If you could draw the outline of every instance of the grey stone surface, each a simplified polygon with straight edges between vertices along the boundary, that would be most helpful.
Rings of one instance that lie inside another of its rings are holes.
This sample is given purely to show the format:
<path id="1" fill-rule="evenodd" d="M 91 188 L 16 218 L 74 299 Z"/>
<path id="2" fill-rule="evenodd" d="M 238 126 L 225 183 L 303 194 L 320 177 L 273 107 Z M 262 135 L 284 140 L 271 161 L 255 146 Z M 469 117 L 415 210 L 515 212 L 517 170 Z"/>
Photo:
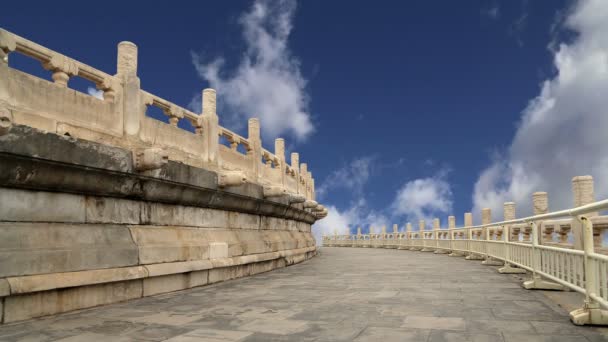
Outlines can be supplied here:
<path id="1" fill-rule="evenodd" d="M 608 341 L 608 329 L 575 326 L 569 322 L 567 313 L 541 292 L 522 289 L 519 277 L 497 274 L 496 268 L 476 262 L 425 253 L 384 249 L 322 248 L 319 256 L 307 262 L 271 272 L 205 287 L 151 297 L 0 327 L 0 341 L 187 341 L 488 341 Z"/>
<path id="2" fill-rule="evenodd" d="M 109 170 L 128 172 L 133 169 L 132 155 L 130 151 L 123 149 L 85 140 L 79 140 L 66 136 L 40 131 L 27 126 L 15 125 L 8 134 L 0 136 L 0 152 L 5 152 L 20 155 L 56 161 Z"/>

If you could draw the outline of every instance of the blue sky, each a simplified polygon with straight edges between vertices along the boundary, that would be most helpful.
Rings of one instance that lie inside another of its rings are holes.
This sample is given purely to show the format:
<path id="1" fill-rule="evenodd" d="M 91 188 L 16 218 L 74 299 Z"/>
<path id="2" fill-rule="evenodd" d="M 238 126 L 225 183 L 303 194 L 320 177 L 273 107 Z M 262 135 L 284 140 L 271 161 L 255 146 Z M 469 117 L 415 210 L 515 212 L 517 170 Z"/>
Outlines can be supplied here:
<path id="1" fill-rule="evenodd" d="M 461 225 L 463 212 L 490 206 L 496 219 L 502 218 L 501 202 L 515 200 L 521 215 L 531 212 L 529 200 L 532 191 L 549 191 L 553 210 L 571 205 L 570 178 L 581 173 L 595 176 L 597 197 L 605 196 L 608 183 L 608 156 L 604 149 L 608 125 L 602 99 L 608 92 L 608 27 L 608 8 L 603 1 L 382 1 L 372 4 L 362 1 L 255 1 L 173 2 L 149 4 L 106 1 L 86 8 L 79 2 L 58 1 L 51 6 L 33 6 L 24 1 L 4 3 L 0 18 L 1 27 L 109 73 L 115 72 L 117 42 L 127 39 L 139 45 L 139 74 L 143 89 L 183 106 L 196 106 L 198 93 L 207 86 L 217 87 L 220 101 L 220 123 L 243 134 L 247 116 L 261 116 L 265 147 L 271 149 L 275 136 L 285 137 L 289 151 L 297 151 L 313 172 L 319 192 L 319 201 L 330 208 L 330 216 L 315 226 L 318 232 L 359 225 L 403 223 L 438 216 L 444 224 L 452 213 Z M 36 64 L 14 57 L 10 65 L 49 77 Z M 76 83 L 72 86 L 86 89 L 87 85 Z"/>

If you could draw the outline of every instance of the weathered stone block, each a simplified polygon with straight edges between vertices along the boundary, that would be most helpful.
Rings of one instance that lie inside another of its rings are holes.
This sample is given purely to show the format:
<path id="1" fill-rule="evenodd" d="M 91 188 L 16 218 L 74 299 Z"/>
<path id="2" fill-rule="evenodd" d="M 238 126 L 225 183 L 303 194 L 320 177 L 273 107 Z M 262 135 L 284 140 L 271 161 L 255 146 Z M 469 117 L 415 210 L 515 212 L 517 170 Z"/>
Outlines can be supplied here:
<path id="1" fill-rule="evenodd" d="M 85 205 L 84 196 L 62 193 L 23 190 L 19 189 L 4 188 L 0 188 L 0 221 L 50 222 L 66 222 L 81 223 L 85 222 Z"/>
<path id="2" fill-rule="evenodd" d="M 228 228 L 237 229 L 259 229 L 261 220 L 259 215 L 254 215 L 242 213 L 234 212 L 228 212 Z"/>
<path id="3" fill-rule="evenodd" d="M 51 290 L 63 288 L 82 286 L 97 284 L 139 279 L 147 277 L 147 270 L 142 266 L 134 266 L 130 267 L 125 267 L 105 269 L 70 272 L 53 273 L 25 276 L 7 278 L 10 288 L 11 294 L 20 294 Z"/>
<path id="4" fill-rule="evenodd" d="M 4 312 L 5 313 L 4 322 L 7 323 L 79 309 L 123 301 L 138 298 L 142 296 L 142 280 L 133 280 L 124 282 L 116 282 L 112 283 L 40 292 L 31 294 L 6 297 Z"/>
<path id="5" fill-rule="evenodd" d="M 152 203 L 150 206 L 150 224 L 155 225 L 185 226 L 211 228 L 226 228 L 228 225 L 228 212 L 220 210 L 205 208 L 191 207 L 175 205 L 170 205 L 158 203 Z"/>
<path id="6" fill-rule="evenodd" d="M 137 249 L 133 242 L 129 231 L 125 226 L 115 225 L 96 225 L 48 223 L 0 223 L 0 277 L 86 270 L 137 265 L 138 260 Z"/>
<path id="7" fill-rule="evenodd" d="M 194 287 L 201 286 L 208 284 L 208 280 L 209 272 L 208 270 L 202 270 L 204 271 L 199 271 L 191 272 L 190 275 L 190 287 Z"/>
<path id="8" fill-rule="evenodd" d="M 119 148 L 84 140 L 77 140 L 67 136 L 42 131 L 26 126 L 14 125 L 9 133 L 0 137 L 0 152 L 7 152 L 20 155 L 33 157 L 110 170 L 128 172 L 132 170 L 132 157 L 129 151 Z M 42 119 L 37 119 L 44 121 L 40 128 L 51 128 L 55 124 Z M 22 114 L 17 118 L 26 118 Z M 30 118 L 27 122 L 32 123 Z"/>
<path id="9" fill-rule="evenodd" d="M 86 205 L 86 223 L 108 223 L 131 224 L 140 224 L 142 213 L 145 219 L 146 214 L 146 210 L 142 210 L 147 207 L 144 202 L 105 197 L 97 197 L 87 196 L 85 201 Z"/>
<path id="10" fill-rule="evenodd" d="M 139 250 L 139 260 L 141 264 L 146 264 L 168 262 L 194 260 L 203 260 L 209 258 L 209 238 L 207 230 L 194 228 L 178 227 L 144 226 L 130 226 L 133 238 Z"/>
<path id="11" fill-rule="evenodd" d="M 0 279 L 0 297 L 8 296 L 10 293 L 10 287 L 8 281 L 5 279 Z"/>
<path id="12" fill-rule="evenodd" d="M 261 216 L 261 222 L 260 229 L 269 230 L 286 230 L 287 228 L 287 220 L 281 218 L 265 216 Z"/>
<path id="13" fill-rule="evenodd" d="M 180 273 L 171 275 L 162 276 L 147 278 L 143 280 L 143 296 L 148 296 L 162 293 L 171 292 L 182 290 L 186 289 L 190 287 L 189 274 Z"/>
<path id="14" fill-rule="evenodd" d="M 228 245 L 225 243 L 211 242 L 209 246 L 209 258 L 212 259 L 218 259 L 227 258 L 229 257 L 228 252 Z"/>
<path id="15" fill-rule="evenodd" d="M 216 268 L 209 270 L 209 276 L 208 283 L 211 284 L 223 281 L 229 280 L 234 278 L 234 274 L 233 276 L 234 271 L 233 267 L 223 267 L 221 268 Z"/>

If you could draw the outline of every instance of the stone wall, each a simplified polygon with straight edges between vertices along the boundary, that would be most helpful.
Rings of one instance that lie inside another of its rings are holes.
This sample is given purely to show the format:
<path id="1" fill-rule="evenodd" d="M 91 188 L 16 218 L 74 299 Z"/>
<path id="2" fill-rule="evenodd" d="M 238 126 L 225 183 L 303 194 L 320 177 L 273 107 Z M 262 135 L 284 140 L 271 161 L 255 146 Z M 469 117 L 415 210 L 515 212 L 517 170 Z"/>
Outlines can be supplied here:
<path id="1" fill-rule="evenodd" d="M 170 160 L 150 170 L 137 171 L 134 153 L 128 149 L 38 130 L 29 126 L 13 125 L 0 136 L 0 322 L 5 323 L 189 288 L 260 273 L 306 260 L 317 253 L 310 226 L 318 217 L 302 203 L 293 202 L 289 196 L 265 197 L 263 185 L 249 183 L 219 187 L 217 172 Z"/>

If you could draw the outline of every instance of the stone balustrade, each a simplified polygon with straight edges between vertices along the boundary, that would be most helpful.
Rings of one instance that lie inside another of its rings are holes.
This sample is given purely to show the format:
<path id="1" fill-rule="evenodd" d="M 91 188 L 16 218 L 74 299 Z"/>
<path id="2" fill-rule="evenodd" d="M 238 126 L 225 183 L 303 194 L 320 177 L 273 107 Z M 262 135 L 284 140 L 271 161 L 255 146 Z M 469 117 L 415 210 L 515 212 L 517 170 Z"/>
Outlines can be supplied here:
<path id="1" fill-rule="evenodd" d="M 584 294 L 586 298 L 583 308 L 571 312 L 570 316 L 574 324 L 597 324 L 608 325 L 608 250 L 604 244 L 604 233 L 608 227 L 608 216 L 599 216 L 600 211 L 608 209 L 608 200 L 596 202 L 593 191 L 593 179 L 590 175 L 572 178 L 575 209 L 549 212 L 547 192 L 533 193 L 533 216 L 517 219 L 515 214 L 516 204 L 512 202 L 504 203 L 504 219 L 500 222 L 493 222 L 490 208 L 484 208 L 481 213 L 482 225 L 473 225 L 472 213 L 464 213 L 464 227 L 457 228 L 454 215 L 448 218 L 448 227 L 441 229 L 439 219 L 434 219 L 432 230 L 428 230 L 424 220 L 419 220 L 419 231 L 412 231 L 412 223 L 407 223 L 405 230 L 400 232 L 395 227 L 393 235 L 374 234 L 371 226 L 369 234 L 363 234 L 359 227 L 356 235 L 333 235 L 323 236 L 323 246 L 334 247 L 378 247 L 445 254 L 464 257 L 468 260 L 481 260 L 483 265 L 498 266 L 499 273 L 531 273 L 531 277 L 522 284 L 527 289 L 556 290 L 573 290 Z"/>
<path id="2" fill-rule="evenodd" d="M 201 114 L 195 113 L 141 89 L 137 71 L 137 46 L 128 42 L 118 44 L 117 74 L 110 75 L 6 31 L 0 28 L 0 324 L 196 287 L 268 271 L 307 260 L 316 254 L 316 244 L 310 225 L 327 215 L 327 209 L 315 201 L 314 179 L 306 163 L 301 163 L 298 153 L 292 153 L 290 163 L 286 161 L 284 139 L 275 139 L 274 154 L 262 147 L 259 120 L 254 118 L 248 121 L 248 136 L 244 137 L 219 125 L 216 109 L 216 92 L 212 89 L 203 89 Z M 9 67 L 8 61 L 15 52 L 36 59 L 53 74 L 51 82 Z M 81 77 L 93 82 L 103 93 L 103 100 L 69 88 L 72 77 Z M 146 107 L 158 107 L 166 117 L 167 123 L 146 116 Z M 193 131 L 181 129 L 183 120 L 189 121 Z"/>
<path id="3" fill-rule="evenodd" d="M 202 108 L 200 113 L 195 113 L 142 89 L 137 73 L 138 57 L 138 47 L 130 42 L 121 42 L 118 46 L 117 71 L 115 75 L 108 74 L 0 28 L 0 110 L 12 124 L 28 126 L 45 131 L 128 149 L 134 152 L 145 149 L 156 149 L 167 155 L 167 159 L 216 172 L 240 175 L 224 177 L 224 186 L 238 185 L 245 181 L 263 186 L 268 197 L 285 196 L 315 201 L 314 179 L 306 164 L 301 162 L 298 153 L 292 153 L 290 163 L 285 159 L 285 142 L 281 137 L 275 140 L 274 153 L 262 147 L 259 119 L 249 119 L 247 138 L 220 126 L 216 105 L 216 92 L 212 89 L 204 89 L 202 93 Z M 18 53 L 39 61 L 43 67 L 51 72 L 53 83 L 9 67 L 9 61 L 12 53 Z M 69 89 L 69 82 L 71 77 L 80 77 L 92 82 L 96 88 L 103 91 L 103 99 Z M 167 118 L 168 124 L 147 116 L 146 111 L 150 106 L 159 108 Z M 193 131 L 182 129 L 177 124 L 183 120 L 188 121 Z M 328 214 L 323 206 L 314 212 L 320 219 Z M 220 143 L 220 137 L 227 140 L 229 147 Z"/>

